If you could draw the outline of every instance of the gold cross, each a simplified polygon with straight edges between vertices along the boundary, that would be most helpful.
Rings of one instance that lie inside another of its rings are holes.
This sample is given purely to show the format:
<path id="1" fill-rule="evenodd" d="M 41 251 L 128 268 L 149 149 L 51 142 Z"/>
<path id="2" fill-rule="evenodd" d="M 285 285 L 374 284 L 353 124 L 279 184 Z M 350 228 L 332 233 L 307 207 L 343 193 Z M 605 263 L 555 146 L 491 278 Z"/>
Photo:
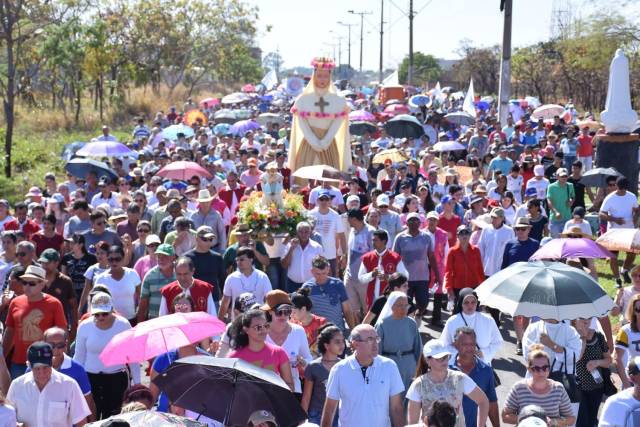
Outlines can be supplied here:
<path id="1" fill-rule="evenodd" d="M 319 107 L 321 113 L 324 113 L 324 108 L 329 105 L 329 103 L 325 101 L 323 97 L 321 95 L 318 102 L 314 103 L 315 106 Z"/>

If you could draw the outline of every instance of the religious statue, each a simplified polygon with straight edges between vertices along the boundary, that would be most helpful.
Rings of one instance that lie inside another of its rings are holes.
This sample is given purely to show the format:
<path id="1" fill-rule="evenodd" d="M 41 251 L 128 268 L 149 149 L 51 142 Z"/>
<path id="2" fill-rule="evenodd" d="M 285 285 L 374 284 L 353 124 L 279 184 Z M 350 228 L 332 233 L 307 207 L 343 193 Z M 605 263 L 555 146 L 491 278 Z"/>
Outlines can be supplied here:
<path id="1" fill-rule="evenodd" d="M 278 166 L 276 162 L 271 162 L 266 167 L 266 173 L 263 174 L 261 178 L 261 186 L 263 194 L 263 201 L 266 206 L 270 206 L 273 202 L 278 208 L 284 208 L 283 199 L 283 176 L 278 171 Z"/>
<path id="2" fill-rule="evenodd" d="M 290 138 L 289 167 L 293 172 L 304 166 L 320 164 L 331 166 L 344 172 L 348 172 L 351 168 L 351 152 L 348 121 L 349 108 L 344 98 L 339 96 L 332 81 L 332 70 L 336 64 L 329 58 L 316 58 L 311 62 L 314 70 L 310 81 L 301 94 L 296 100 L 292 109 L 293 117 Z"/>
<path id="3" fill-rule="evenodd" d="M 638 117 L 636 112 L 632 108 L 631 101 L 629 79 L 629 63 L 622 50 L 617 49 L 610 66 L 610 72 L 607 97 L 606 99 L 605 110 L 601 112 L 601 119 L 605 126 L 606 133 L 615 134 L 629 133 L 636 129 Z"/>

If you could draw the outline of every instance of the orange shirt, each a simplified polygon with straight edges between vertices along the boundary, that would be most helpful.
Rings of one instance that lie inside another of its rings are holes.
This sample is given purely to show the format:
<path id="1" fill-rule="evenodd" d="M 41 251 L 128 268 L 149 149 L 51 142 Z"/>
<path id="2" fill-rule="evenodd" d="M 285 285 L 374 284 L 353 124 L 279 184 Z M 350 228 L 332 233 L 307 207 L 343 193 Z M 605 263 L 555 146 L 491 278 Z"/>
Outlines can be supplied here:
<path id="1" fill-rule="evenodd" d="M 62 305 L 59 300 L 49 294 L 44 294 L 43 299 L 33 302 L 29 302 L 26 296 L 22 295 L 12 300 L 9 306 L 6 322 L 6 326 L 14 329 L 12 362 L 18 364 L 26 364 L 26 353 L 28 348 L 32 343 L 43 339 L 44 333 L 48 328 L 55 326 L 65 329 L 67 328 L 67 323 Z"/>
<path id="2" fill-rule="evenodd" d="M 474 288 L 485 280 L 485 276 L 480 251 L 477 247 L 470 244 L 465 253 L 458 243 L 449 250 L 445 266 L 445 288 L 453 290 L 455 289 L 459 290 L 467 287 Z"/>

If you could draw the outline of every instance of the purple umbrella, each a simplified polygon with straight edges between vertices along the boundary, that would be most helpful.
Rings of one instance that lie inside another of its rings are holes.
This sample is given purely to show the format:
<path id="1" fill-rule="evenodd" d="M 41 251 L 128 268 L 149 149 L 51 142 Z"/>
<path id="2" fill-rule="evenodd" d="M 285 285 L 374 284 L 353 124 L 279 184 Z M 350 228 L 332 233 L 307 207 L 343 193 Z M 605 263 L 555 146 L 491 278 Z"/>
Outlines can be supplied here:
<path id="1" fill-rule="evenodd" d="M 90 157 L 110 157 L 133 156 L 138 157 L 135 153 L 125 145 L 121 143 L 113 141 L 98 141 L 89 143 L 76 152 L 76 155 Z"/>
<path id="2" fill-rule="evenodd" d="M 229 132 L 235 135 L 245 136 L 243 135 L 249 131 L 253 131 L 260 128 L 260 124 L 253 120 L 243 120 L 237 122 L 231 127 Z"/>
<path id="3" fill-rule="evenodd" d="M 366 121 L 371 122 L 376 120 L 375 116 L 371 113 L 369 111 L 363 110 L 357 110 L 349 113 L 349 121 Z"/>
<path id="4" fill-rule="evenodd" d="M 610 258 L 614 256 L 611 252 L 589 238 L 557 238 L 551 240 L 539 249 L 531 256 L 530 260 L 542 260 L 568 258 Z"/>

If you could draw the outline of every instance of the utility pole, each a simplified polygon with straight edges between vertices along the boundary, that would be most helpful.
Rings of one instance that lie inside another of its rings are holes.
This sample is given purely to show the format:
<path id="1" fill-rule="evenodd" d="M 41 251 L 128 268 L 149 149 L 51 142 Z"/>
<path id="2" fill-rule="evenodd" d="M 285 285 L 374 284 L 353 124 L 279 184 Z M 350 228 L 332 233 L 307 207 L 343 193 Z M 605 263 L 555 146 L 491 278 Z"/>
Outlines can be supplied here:
<path id="1" fill-rule="evenodd" d="M 413 0 L 410 0 L 409 5 L 409 16 L 408 14 L 409 20 L 409 61 L 407 79 L 407 84 L 412 86 L 413 74 L 414 57 L 413 46 L 413 21 L 414 17 L 413 6 Z"/>
<path id="2" fill-rule="evenodd" d="M 380 29 L 380 41 L 379 64 L 379 81 L 381 85 L 383 78 L 383 50 L 384 18 L 384 0 L 381 0 L 381 6 Z"/>
<path id="3" fill-rule="evenodd" d="M 504 12 L 503 36 L 501 65 L 499 87 L 499 118 L 502 124 L 506 123 L 509 112 L 510 84 L 511 74 L 511 45 L 512 23 L 512 0 L 501 0 L 500 10 Z"/>
<path id="4" fill-rule="evenodd" d="M 348 13 L 356 15 L 360 15 L 361 19 L 360 38 L 360 55 L 359 72 L 362 73 L 363 55 L 363 28 L 364 16 L 367 15 L 371 14 L 372 12 L 367 11 L 363 11 L 357 12 L 353 10 L 349 10 Z"/>
<path id="5" fill-rule="evenodd" d="M 351 68 L 351 27 L 355 25 L 355 24 L 348 23 L 344 23 L 341 21 L 336 22 L 340 25 L 345 26 L 348 28 L 348 66 L 350 70 Z"/>

